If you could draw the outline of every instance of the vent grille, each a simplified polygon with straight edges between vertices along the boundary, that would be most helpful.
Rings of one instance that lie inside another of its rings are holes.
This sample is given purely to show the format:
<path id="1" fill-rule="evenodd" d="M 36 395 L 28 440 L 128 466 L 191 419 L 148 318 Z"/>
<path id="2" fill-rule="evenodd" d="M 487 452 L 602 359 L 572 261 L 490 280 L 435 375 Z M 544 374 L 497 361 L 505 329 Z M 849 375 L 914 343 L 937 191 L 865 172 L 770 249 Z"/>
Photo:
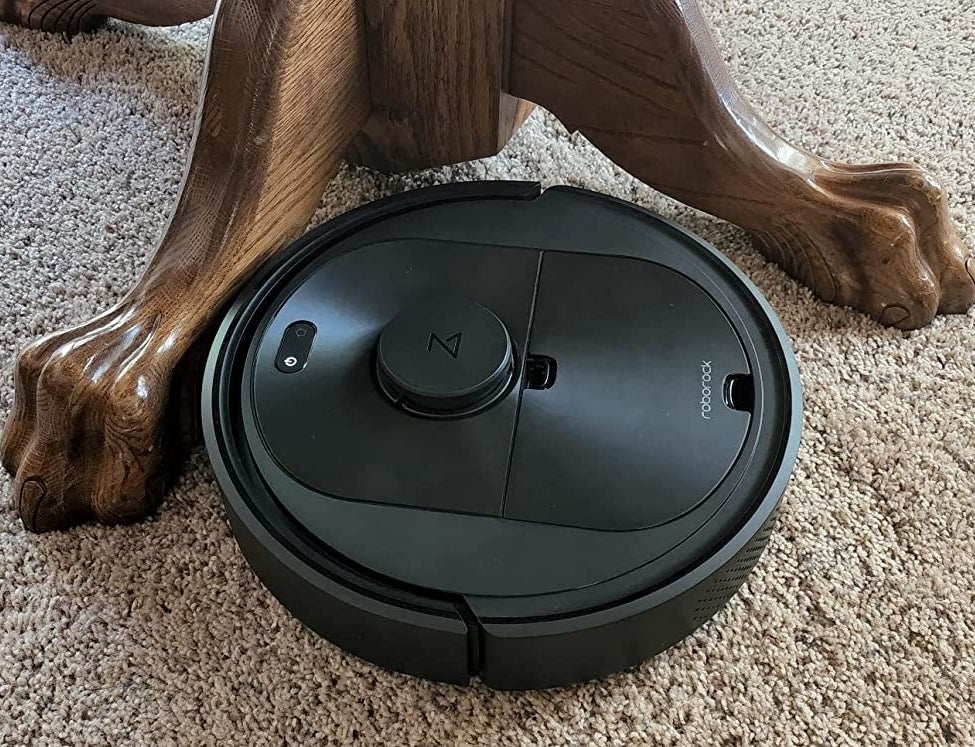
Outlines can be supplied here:
<path id="1" fill-rule="evenodd" d="M 772 533 L 779 510 L 777 507 L 749 543 L 718 572 L 700 587 L 699 595 L 692 619 L 694 625 L 699 626 L 708 620 L 725 605 L 738 590 L 761 556 Z"/>

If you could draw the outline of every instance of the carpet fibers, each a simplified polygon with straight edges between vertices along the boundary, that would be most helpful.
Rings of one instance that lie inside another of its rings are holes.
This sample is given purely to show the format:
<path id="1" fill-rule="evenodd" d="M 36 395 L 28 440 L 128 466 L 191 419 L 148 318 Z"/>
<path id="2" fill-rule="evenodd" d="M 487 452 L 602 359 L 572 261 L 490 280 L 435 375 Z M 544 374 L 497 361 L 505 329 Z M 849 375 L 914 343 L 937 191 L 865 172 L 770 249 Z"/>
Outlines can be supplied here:
<path id="1" fill-rule="evenodd" d="M 258 583 L 230 536 L 208 463 L 197 453 L 158 514 L 140 525 L 111 529 L 94 526 L 43 536 L 27 535 L 13 514 L 5 475 L 0 483 L 0 744 L 412 744 L 557 745 L 682 744 L 975 744 L 975 315 L 939 319 L 926 330 L 908 334 L 881 328 L 859 314 L 822 304 L 757 255 L 740 230 L 674 203 L 637 183 L 544 114 L 537 112 L 503 153 L 489 160 L 399 178 L 345 169 L 323 200 L 316 222 L 393 191 L 452 180 L 515 178 L 583 186 L 645 204 L 703 234 L 742 267 L 769 297 L 795 344 L 805 385 L 807 417 L 798 467 L 768 551 L 742 591 L 714 620 L 683 643 L 631 672 L 566 690 L 515 694 L 441 686 L 389 673 L 345 654 L 301 627 Z M 0 26 L 0 416 L 10 408 L 15 351 L 36 336 L 84 319 L 116 301 L 143 268 L 179 184 L 191 134 L 208 21 L 172 29 L 150 30 L 118 24 L 72 39 Z M 975 2 L 961 0 L 706 0 L 722 48 L 747 94 L 783 135 L 829 157 L 857 161 L 917 160 L 935 172 L 950 192 L 953 213 L 967 239 L 975 243 Z"/>

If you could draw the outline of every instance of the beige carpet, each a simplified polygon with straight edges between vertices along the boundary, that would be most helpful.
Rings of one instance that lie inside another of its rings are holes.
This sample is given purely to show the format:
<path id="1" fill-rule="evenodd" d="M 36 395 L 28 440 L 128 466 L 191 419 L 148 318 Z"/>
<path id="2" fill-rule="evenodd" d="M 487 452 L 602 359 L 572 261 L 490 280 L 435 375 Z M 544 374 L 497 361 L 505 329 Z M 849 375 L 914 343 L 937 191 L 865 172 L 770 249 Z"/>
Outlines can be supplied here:
<path id="1" fill-rule="evenodd" d="M 453 179 L 516 177 L 582 185 L 647 204 L 701 232 L 740 264 L 767 294 L 795 342 L 807 391 L 805 441 L 778 531 L 746 587 L 718 617 L 690 639 L 634 671 L 566 691 L 508 694 L 435 685 L 386 672 L 348 656 L 301 628 L 255 580 L 228 531 L 210 469 L 199 454 L 157 516 L 141 525 L 112 529 L 93 527 L 42 537 L 25 534 L 3 497 L 0 515 L 0 744 L 443 744 L 531 745 L 703 744 L 975 744 L 975 422 L 975 316 L 945 319 L 914 335 L 881 329 L 857 314 L 821 304 L 752 252 L 739 230 L 671 203 L 637 184 L 551 121 L 536 114 L 504 154 L 491 160 L 410 178 L 381 178 L 363 171 L 343 173 L 323 204 L 320 220 L 392 190 Z M 121 25 L 70 40 L 0 26 L 0 415 L 10 405 L 10 367 L 15 351 L 27 341 L 106 307 L 135 280 L 178 186 L 191 129 L 207 24 L 152 31 Z M 975 241 L 975 7 L 967 0 L 711 0 L 705 3 L 726 54 L 748 94 L 784 135 L 835 158 L 880 160 L 918 158 L 950 187 L 955 216 L 969 240 Z"/>

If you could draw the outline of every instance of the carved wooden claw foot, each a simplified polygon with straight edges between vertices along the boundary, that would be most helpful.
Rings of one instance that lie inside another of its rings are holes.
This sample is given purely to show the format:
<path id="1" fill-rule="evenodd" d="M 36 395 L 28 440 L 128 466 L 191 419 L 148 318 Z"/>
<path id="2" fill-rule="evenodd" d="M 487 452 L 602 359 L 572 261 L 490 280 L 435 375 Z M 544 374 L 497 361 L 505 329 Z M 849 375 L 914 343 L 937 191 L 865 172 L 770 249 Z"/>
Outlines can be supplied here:
<path id="1" fill-rule="evenodd" d="M 816 171 L 797 202 L 786 201 L 776 213 L 769 215 L 764 226 L 751 229 L 763 251 L 824 300 L 862 310 L 886 325 L 909 330 L 929 324 L 936 314 L 965 313 L 975 301 L 975 259 L 958 234 L 949 215 L 946 199 L 938 184 L 921 169 L 908 163 L 853 167 L 829 164 Z"/>
<path id="2" fill-rule="evenodd" d="M 153 509 L 162 497 L 168 456 L 174 447 L 166 439 L 179 433 L 178 429 L 164 429 L 172 375 L 181 358 L 184 337 L 173 336 L 160 315 L 122 305 L 84 325 L 37 341 L 21 354 L 15 372 L 15 403 L 0 444 L 3 466 L 14 476 L 13 503 L 27 528 L 36 531 L 94 518 L 106 524 L 130 521 Z"/>

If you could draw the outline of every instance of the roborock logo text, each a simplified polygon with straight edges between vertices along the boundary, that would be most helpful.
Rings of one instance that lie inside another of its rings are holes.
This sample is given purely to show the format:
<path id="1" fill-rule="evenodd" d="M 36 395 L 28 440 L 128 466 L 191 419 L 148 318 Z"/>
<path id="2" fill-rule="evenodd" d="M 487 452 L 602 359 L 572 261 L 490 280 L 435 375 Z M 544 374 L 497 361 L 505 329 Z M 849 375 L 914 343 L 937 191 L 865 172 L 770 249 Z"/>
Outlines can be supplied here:
<path id="1" fill-rule="evenodd" d="M 706 420 L 712 419 L 712 389 L 711 385 L 712 379 L 712 368 L 711 361 L 702 361 L 701 366 L 701 395 L 700 405 L 702 418 Z"/>

